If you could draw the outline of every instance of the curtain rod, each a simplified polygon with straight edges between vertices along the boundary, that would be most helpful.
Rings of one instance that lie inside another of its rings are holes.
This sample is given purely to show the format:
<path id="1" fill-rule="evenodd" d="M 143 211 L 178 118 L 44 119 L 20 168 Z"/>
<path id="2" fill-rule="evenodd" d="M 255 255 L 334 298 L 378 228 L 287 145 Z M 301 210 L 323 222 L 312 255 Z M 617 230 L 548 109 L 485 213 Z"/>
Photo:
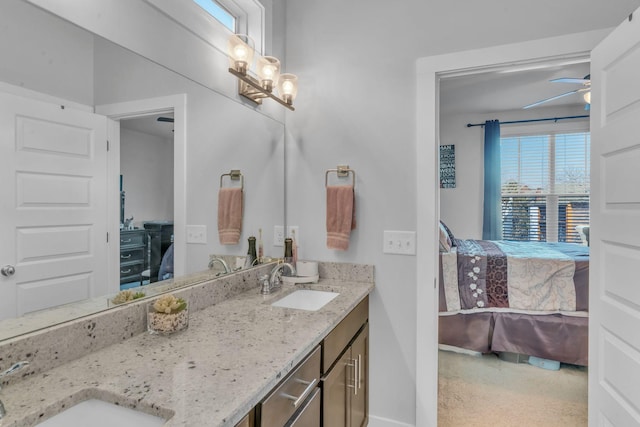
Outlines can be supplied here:
<path id="1" fill-rule="evenodd" d="M 534 119 L 522 120 L 512 121 L 498 122 L 501 124 L 508 124 L 527 123 L 532 122 L 551 121 L 555 121 L 573 119 L 589 118 L 589 115 L 578 115 L 576 116 L 572 116 L 558 117 L 550 118 Z M 473 124 L 469 123 L 465 126 L 469 127 L 484 126 L 486 123 L 481 123 Z"/>

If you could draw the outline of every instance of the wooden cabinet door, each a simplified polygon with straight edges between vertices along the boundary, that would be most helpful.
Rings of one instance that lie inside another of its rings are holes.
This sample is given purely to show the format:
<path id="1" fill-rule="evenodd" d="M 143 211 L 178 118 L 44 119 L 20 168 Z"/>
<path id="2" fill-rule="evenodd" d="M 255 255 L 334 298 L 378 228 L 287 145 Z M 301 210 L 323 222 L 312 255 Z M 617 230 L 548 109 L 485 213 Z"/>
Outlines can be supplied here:
<path id="1" fill-rule="evenodd" d="M 323 405 L 322 410 L 324 427 L 347 427 L 347 420 L 348 390 L 352 390 L 346 386 L 354 382 L 351 375 L 352 369 L 349 365 L 351 364 L 350 352 L 348 349 L 340 358 L 323 380 Z"/>
<path id="2" fill-rule="evenodd" d="M 366 425 L 368 420 L 368 335 L 368 323 L 353 342 L 351 348 L 351 357 L 354 368 L 354 382 L 355 388 L 348 388 L 348 392 L 351 394 L 350 415 L 350 427 L 361 427 Z"/>

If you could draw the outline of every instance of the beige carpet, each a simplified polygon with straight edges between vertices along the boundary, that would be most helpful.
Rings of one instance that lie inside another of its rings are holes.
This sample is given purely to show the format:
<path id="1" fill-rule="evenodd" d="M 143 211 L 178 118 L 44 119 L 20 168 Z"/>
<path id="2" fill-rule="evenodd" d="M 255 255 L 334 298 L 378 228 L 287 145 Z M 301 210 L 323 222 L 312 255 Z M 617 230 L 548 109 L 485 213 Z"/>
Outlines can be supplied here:
<path id="1" fill-rule="evenodd" d="M 439 351 L 439 386 L 438 427 L 488 426 L 547 427 L 587 427 L 587 368 L 562 364 L 559 371 L 550 371 L 523 363 L 512 363 L 501 360 L 495 355 L 476 356 L 445 351 Z"/>

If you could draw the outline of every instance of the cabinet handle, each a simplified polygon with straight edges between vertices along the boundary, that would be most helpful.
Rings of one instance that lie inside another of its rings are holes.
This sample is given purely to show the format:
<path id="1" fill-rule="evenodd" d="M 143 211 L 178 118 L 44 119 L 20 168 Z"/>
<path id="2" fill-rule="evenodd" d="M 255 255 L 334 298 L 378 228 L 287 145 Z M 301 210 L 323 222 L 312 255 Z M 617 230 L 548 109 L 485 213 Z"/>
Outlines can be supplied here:
<path id="1" fill-rule="evenodd" d="M 352 363 L 347 363 L 347 367 L 348 366 L 353 368 L 353 373 L 352 377 L 353 381 L 353 385 L 349 384 L 347 384 L 348 389 L 349 388 L 353 388 L 354 390 L 354 395 L 357 395 L 358 385 L 358 359 L 351 359 Z"/>
<path id="2" fill-rule="evenodd" d="M 121 243 L 128 243 L 132 242 L 132 239 L 130 238 L 126 240 L 121 240 Z"/>
<path id="3" fill-rule="evenodd" d="M 121 270 L 120 273 L 123 274 L 127 274 L 131 272 L 133 270 L 129 269 L 127 270 Z"/>
<path id="4" fill-rule="evenodd" d="M 308 395 L 318 383 L 318 379 L 314 378 L 311 382 L 300 379 L 296 379 L 297 382 L 308 385 L 307 386 L 300 396 L 293 396 L 285 393 L 281 393 L 281 396 L 293 401 L 292 405 L 296 408 L 298 407 L 300 403 L 304 401 Z"/>
<path id="5" fill-rule="evenodd" d="M 127 259 L 131 258 L 132 254 L 130 252 L 127 256 L 121 255 L 121 259 Z"/>
<path id="6" fill-rule="evenodd" d="M 358 373 L 357 388 L 360 389 L 362 388 L 362 355 L 360 354 L 358 354 Z"/>

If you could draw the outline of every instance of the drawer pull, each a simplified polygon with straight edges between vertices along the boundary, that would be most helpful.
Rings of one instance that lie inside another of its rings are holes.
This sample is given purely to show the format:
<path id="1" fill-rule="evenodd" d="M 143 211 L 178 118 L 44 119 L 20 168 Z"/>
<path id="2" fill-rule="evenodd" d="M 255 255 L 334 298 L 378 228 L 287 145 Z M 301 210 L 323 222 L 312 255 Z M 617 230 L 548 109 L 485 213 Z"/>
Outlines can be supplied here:
<path id="1" fill-rule="evenodd" d="M 296 409 L 300 403 L 304 401 L 308 395 L 318 383 L 318 380 L 314 378 L 311 382 L 299 379 L 295 379 L 295 381 L 303 384 L 308 385 L 307 386 L 300 396 L 294 396 L 284 393 L 280 395 L 294 402 L 292 404 Z"/>
<path id="2" fill-rule="evenodd" d="M 354 395 L 358 395 L 358 389 L 361 388 L 360 382 L 361 368 L 361 355 L 359 355 L 357 359 L 351 359 L 353 363 L 347 363 L 346 365 L 353 368 L 353 385 L 347 384 L 347 388 L 354 388 Z"/>
<path id="3" fill-rule="evenodd" d="M 131 258 L 132 254 L 130 252 L 127 256 L 121 255 L 121 259 L 127 259 Z"/>
<path id="4" fill-rule="evenodd" d="M 121 243 L 128 243 L 132 242 L 132 239 L 130 238 L 126 240 L 122 240 L 121 238 Z"/>
<path id="5" fill-rule="evenodd" d="M 131 273 L 132 270 L 130 269 L 126 270 L 121 270 L 120 273 L 122 274 L 126 274 Z"/>

